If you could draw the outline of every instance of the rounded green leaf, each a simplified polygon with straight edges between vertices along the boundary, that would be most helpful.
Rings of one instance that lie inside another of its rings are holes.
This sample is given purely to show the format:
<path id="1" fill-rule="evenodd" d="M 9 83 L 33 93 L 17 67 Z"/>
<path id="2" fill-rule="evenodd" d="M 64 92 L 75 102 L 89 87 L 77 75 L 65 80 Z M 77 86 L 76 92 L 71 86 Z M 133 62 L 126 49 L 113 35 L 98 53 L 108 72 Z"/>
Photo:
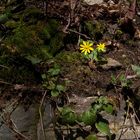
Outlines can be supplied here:
<path id="1" fill-rule="evenodd" d="M 59 92 L 54 90 L 52 90 L 51 93 L 52 96 L 55 97 L 59 96 Z"/>
<path id="2" fill-rule="evenodd" d="M 77 117 L 77 116 L 73 110 L 72 112 L 72 109 L 68 107 L 64 107 L 61 111 L 61 123 L 63 124 L 67 124 L 74 125 L 76 123 Z"/>
<path id="3" fill-rule="evenodd" d="M 50 68 L 48 71 L 48 72 L 51 76 L 55 76 L 59 74 L 60 73 L 60 69 L 58 68 Z"/>
<path id="4" fill-rule="evenodd" d="M 100 121 L 101 122 L 96 123 L 95 125 L 98 131 L 110 137 L 111 135 L 108 123 Z"/>
<path id="5" fill-rule="evenodd" d="M 56 88 L 59 92 L 65 91 L 65 87 L 62 85 L 57 85 Z"/>
<path id="6" fill-rule="evenodd" d="M 96 117 L 96 113 L 94 113 L 90 111 L 87 111 L 83 113 L 81 117 L 82 122 L 83 122 L 87 125 L 91 125 L 95 123 L 97 115 Z"/>
<path id="7" fill-rule="evenodd" d="M 87 137 L 86 138 L 85 140 L 98 140 L 96 135 L 91 134 Z"/>
<path id="8" fill-rule="evenodd" d="M 108 105 L 104 105 L 103 108 L 106 112 L 112 114 L 113 112 L 113 106 L 110 104 L 106 104 Z"/>

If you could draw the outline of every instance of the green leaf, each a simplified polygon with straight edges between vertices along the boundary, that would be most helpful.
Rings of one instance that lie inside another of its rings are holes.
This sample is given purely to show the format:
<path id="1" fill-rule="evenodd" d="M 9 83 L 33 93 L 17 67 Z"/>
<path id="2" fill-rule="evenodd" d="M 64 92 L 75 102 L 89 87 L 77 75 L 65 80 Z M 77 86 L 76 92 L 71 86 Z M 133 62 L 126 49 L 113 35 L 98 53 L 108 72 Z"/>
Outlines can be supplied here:
<path id="1" fill-rule="evenodd" d="M 97 102 L 99 102 L 99 104 L 108 104 L 109 102 L 108 98 L 103 96 L 101 96 L 98 100 L 97 98 Z"/>
<path id="2" fill-rule="evenodd" d="M 56 88 L 59 92 L 65 91 L 65 87 L 62 85 L 57 85 Z"/>
<path id="3" fill-rule="evenodd" d="M 111 104 L 107 104 L 106 107 L 104 104 L 103 108 L 106 112 L 112 114 L 113 112 L 113 106 Z"/>
<path id="4" fill-rule="evenodd" d="M 100 121 L 101 122 L 96 123 L 95 125 L 98 131 L 110 137 L 111 137 L 111 135 L 108 123 Z"/>
<path id="5" fill-rule="evenodd" d="M 96 61 L 100 60 L 98 58 L 98 53 L 95 49 L 93 52 L 93 59 Z"/>
<path id="6" fill-rule="evenodd" d="M 83 113 L 81 117 L 82 122 L 83 122 L 87 125 L 91 125 L 95 123 L 97 115 L 96 117 L 96 113 L 95 113 L 91 111 L 86 111 L 84 112 Z"/>
<path id="7" fill-rule="evenodd" d="M 111 80 L 112 84 L 117 84 L 117 80 L 115 76 L 113 75 L 111 75 Z"/>
<path id="8" fill-rule="evenodd" d="M 87 137 L 86 138 L 85 140 L 98 140 L 96 135 L 91 134 Z"/>
<path id="9" fill-rule="evenodd" d="M 103 105 L 101 104 L 94 104 L 91 109 L 92 111 L 97 112 L 101 111 L 103 107 Z"/>
<path id="10" fill-rule="evenodd" d="M 75 124 L 77 119 L 77 115 L 75 113 L 72 109 L 68 107 L 64 107 L 61 111 L 61 121 L 63 124 L 67 124 L 74 125 Z"/>
<path id="11" fill-rule="evenodd" d="M 51 91 L 51 96 L 55 97 L 59 96 L 59 92 L 54 90 Z"/>
<path id="12" fill-rule="evenodd" d="M 26 57 L 26 59 L 30 60 L 32 64 L 36 64 L 41 62 L 43 60 L 40 59 L 29 55 L 29 56 Z"/>
<path id="13" fill-rule="evenodd" d="M 75 112 L 69 107 L 63 107 L 60 111 L 62 116 L 66 115 L 71 112 Z"/>
<path id="14" fill-rule="evenodd" d="M 140 76 L 140 66 L 132 65 L 131 66 L 133 71 L 136 72 L 137 75 Z"/>
<path id="15" fill-rule="evenodd" d="M 6 22 L 7 20 L 8 22 L 8 15 L 6 14 L 1 14 L 0 17 L 0 24 L 2 24 Z"/>
<path id="16" fill-rule="evenodd" d="M 43 74 L 41 75 L 42 79 L 46 79 L 46 74 Z"/>
<path id="17" fill-rule="evenodd" d="M 59 74 L 60 73 L 60 69 L 58 68 L 50 68 L 48 71 L 48 72 L 51 76 L 55 76 Z"/>
<path id="18" fill-rule="evenodd" d="M 49 85 L 48 85 L 47 89 L 51 90 L 55 89 L 56 86 L 54 82 L 53 81 L 49 81 Z"/>

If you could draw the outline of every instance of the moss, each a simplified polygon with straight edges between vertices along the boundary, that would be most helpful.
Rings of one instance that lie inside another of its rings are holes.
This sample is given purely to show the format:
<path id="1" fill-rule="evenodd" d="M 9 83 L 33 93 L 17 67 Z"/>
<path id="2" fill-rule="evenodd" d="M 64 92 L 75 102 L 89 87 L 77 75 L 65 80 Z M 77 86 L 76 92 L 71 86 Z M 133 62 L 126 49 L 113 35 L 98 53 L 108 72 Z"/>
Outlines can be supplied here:
<path id="1" fill-rule="evenodd" d="M 18 68 L 14 66 L 8 66 L 8 69 L 4 68 L 1 68 L 0 71 L 0 75 L 1 79 L 2 79 L 7 82 L 12 83 L 16 83 L 20 84 L 32 82 L 32 83 L 36 83 L 36 79 L 33 72 L 28 70 L 28 68 L 21 66 L 23 67 L 18 67 Z"/>
<path id="2" fill-rule="evenodd" d="M 55 57 L 55 58 L 58 63 L 74 63 L 81 62 L 82 58 L 82 54 L 78 52 L 74 52 L 66 51 L 64 52 L 62 52 Z"/>
<path id="3" fill-rule="evenodd" d="M 19 23 L 13 20 L 10 20 L 6 22 L 5 25 L 7 28 L 16 28 L 19 24 Z"/>
<path id="4" fill-rule="evenodd" d="M 6 38 L 5 43 L 10 46 L 12 47 L 10 48 L 14 47 L 15 51 L 16 51 L 23 54 L 23 55 L 27 53 L 32 53 L 37 50 L 37 47 L 42 44 L 43 44 L 43 41 L 39 38 L 37 33 L 32 26 L 25 27 L 27 26 L 20 24 L 22 25 L 20 25 L 15 29 L 14 29 L 12 34 L 8 37 Z"/>
<path id="5" fill-rule="evenodd" d="M 60 51 L 64 46 L 63 40 L 65 35 L 64 33 L 60 32 L 59 32 L 55 34 L 55 36 L 50 39 L 49 48 L 51 49 L 49 49 L 52 55 L 53 54 L 54 55 L 60 52 Z"/>
<path id="6" fill-rule="evenodd" d="M 85 23 L 84 21 L 84 26 L 83 27 L 84 31 L 88 33 L 91 37 L 92 38 L 97 39 L 95 40 L 100 40 L 102 38 L 103 34 L 104 33 L 106 28 L 105 24 L 101 21 L 93 21 L 95 22 L 91 21 L 86 21 Z"/>
<path id="7" fill-rule="evenodd" d="M 41 31 L 40 32 L 40 37 L 44 40 L 50 40 L 52 36 L 53 37 L 54 37 L 58 31 L 58 29 L 60 25 L 58 21 L 54 19 L 49 19 L 47 23 L 45 23 L 45 24 Z"/>
<path id="8" fill-rule="evenodd" d="M 0 24 L 2 24 L 8 21 L 9 19 L 7 14 L 3 14 L 1 15 L 0 16 Z"/>
<path id="9" fill-rule="evenodd" d="M 23 20 L 24 21 L 29 23 L 27 24 L 34 24 L 38 22 L 38 20 L 39 20 L 43 19 L 44 15 L 41 10 L 35 7 L 31 7 L 26 9 L 24 10 L 26 11 L 24 11 L 22 16 Z"/>

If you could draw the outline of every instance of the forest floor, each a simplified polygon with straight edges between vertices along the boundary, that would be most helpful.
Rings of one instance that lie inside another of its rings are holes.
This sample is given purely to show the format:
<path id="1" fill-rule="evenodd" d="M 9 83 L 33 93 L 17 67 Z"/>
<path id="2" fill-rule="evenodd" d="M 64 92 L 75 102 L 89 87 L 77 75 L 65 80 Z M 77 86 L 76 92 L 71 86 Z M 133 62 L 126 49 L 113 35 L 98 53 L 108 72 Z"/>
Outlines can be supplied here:
<path id="1" fill-rule="evenodd" d="M 116 128 L 111 126 L 112 118 L 106 118 L 110 124 L 111 133 L 115 135 L 117 139 L 128 139 L 139 139 L 140 109 L 140 77 L 140 2 L 135 0 L 129 1 L 114 0 L 102 2 L 98 1 L 91 4 L 77 0 L 48 1 L 48 3 L 31 1 L 24 4 L 16 5 L 0 6 L 0 48 L 0 107 L 2 122 L 16 134 L 19 139 L 28 139 L 22 132 L 16 131 L 13 121 L 10 117 L 12 113 L 19 104 L 24 106 L 25 110 L 28 110 L 32 104 L 39 104 L 40 107 L 45 103 L 45 99 L 50 101 L 55 114 L 57 117 L 59 110 L 58 108 L 63 106 L 70 107 L 78 114 L 85 112 L 97 98 L 106 97 L 109 99 L 109 104 L 113 104 L 113 109 L 116 114 L 111 116 L 116 116 L 116 123 L 122 123 Z M 106 51 L 101 56 L 106 60 L 102 62 L 87 60 L 80 50 L 80 46 L 81 40 L 88 41 L 93 41 L 95 45 L 101 43 L 105 43 Z M 125 127 L 132 128 L 133 134 L 129 134 L 123 137 L 121 126 L 125 126 L 126 119 L 130 119 L 131 124 Z M 88 137 L 93 131 L 92 129 L 84 128 L 82 129 L 83 124 L 78 124 L 84 134 L 83 139 Z M 67 135 L 59 131 L 59 135 L 58 139 L 67 138 L 69 137 L 72 128 L 68 126 L 68 130 Z M 8 15 L 9 10 L 11 7 L 12 15 Z M 96 134 L 98 129 L 95 123 L 96 129 L 93 134 Z M 106 135 L 110 135 L 102 130 L 98 132 L 102 132 Z M 12 110 L 8 111 L 9 106 L 12 106 Z M 41 120 L 42 115 L 38 113 Z M 112 135 L 112 139 L 116 139 Z M 38 108 L 39 111 L 43 108 Z"/>

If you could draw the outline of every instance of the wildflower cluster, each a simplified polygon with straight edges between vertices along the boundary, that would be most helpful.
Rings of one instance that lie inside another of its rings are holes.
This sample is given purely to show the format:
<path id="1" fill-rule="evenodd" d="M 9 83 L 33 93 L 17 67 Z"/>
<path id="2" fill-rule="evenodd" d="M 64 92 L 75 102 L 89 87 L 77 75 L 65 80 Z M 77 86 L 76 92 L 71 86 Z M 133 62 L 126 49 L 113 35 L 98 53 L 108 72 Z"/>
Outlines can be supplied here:
<path id="1" fill-rule="evenodd" d="M 93 42 L 89 41 L 83 41 L 80 45 L 80 49 L 82 54 L 83 52 L 84 56 L 87 56 L 85 57 L 92 60 L 99 61 L 100 59 L 100 57 L 103 52 L 107 52 L 106 51 L 105 43 L 100 43 L 96 45 L 96 48 L 93 47 Z"/>

